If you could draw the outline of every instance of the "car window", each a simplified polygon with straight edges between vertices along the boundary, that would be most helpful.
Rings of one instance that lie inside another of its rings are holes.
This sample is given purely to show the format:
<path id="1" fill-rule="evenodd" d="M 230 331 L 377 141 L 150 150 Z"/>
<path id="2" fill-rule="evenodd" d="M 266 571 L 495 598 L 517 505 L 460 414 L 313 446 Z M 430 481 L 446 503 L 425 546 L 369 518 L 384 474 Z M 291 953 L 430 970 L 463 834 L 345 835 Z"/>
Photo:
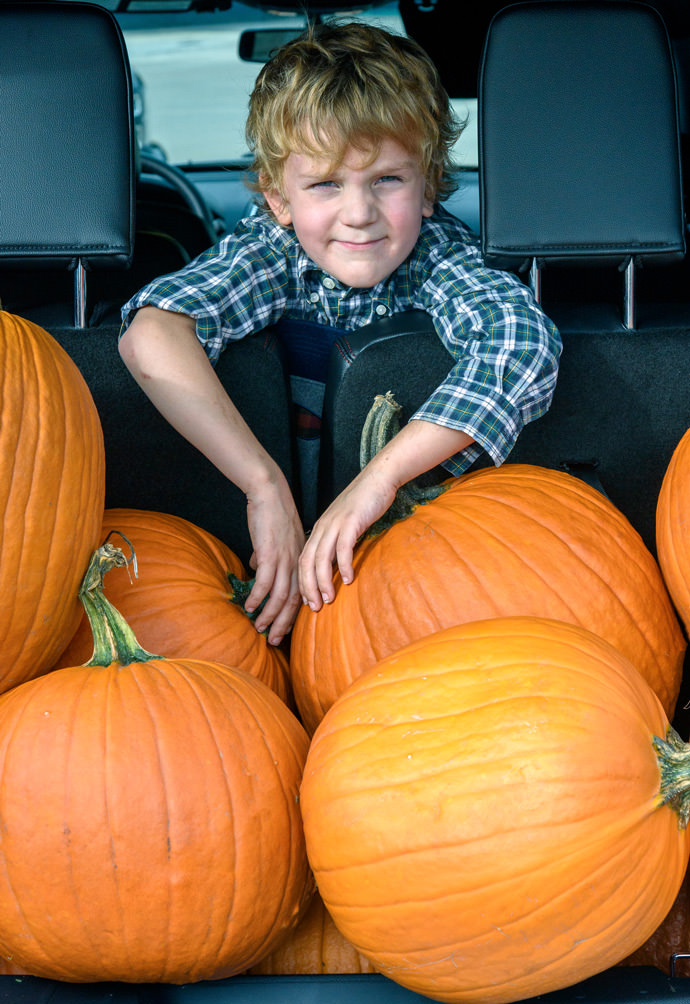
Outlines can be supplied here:
<path id="1" fill-rule="evenodd" d="M 176 164 L 192 164 L 237 161 L 247 157 L 244 133 L 248 97 L 262 64 L 240 59 L 239 43 L 242 32 L 251 29 L 303 27 L 305 20 L 295 17 L 266 14 L 242 3 L 233 3 L 231 10 L 212 14 L 125 14 L 120 17 L 134 75 L 137 128 L 140 141 L 147 151 Z M 453 103 L 460 117 L 469 121 L 454 153 L 461 168 L 477 167 L 476 100 L 456 98 Z M 358 14 L 360 18 L 395 32 L 405 33 L 397 3 L 389 3 Z"/>

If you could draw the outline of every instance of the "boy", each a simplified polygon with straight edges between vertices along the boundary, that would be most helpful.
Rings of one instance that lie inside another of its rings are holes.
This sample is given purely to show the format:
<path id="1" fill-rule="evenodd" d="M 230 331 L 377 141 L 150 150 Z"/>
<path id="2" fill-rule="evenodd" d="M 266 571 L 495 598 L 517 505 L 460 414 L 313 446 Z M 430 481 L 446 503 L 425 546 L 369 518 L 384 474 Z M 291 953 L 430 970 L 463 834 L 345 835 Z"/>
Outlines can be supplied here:
<path id="1" fill-rule="evenodd" d="M 255 623 L 277 645 L 291 626 L 301 599 L 315 610 L 333 598 L 332 567 L 336 559 L 344 582 L 352 581 L 352 552 L 358 538 L 391 504 L 398 486 L 441 463 L 454 475 L 466 469 L 484 450 L 497 465 L 506 458 L 522 426 L 547 411 L 554 389 L 561 345 L 558 333 L 534 302 L 527 288 L 511 275 L 484 267 L 474 234 L 437 204 L 450 190 L 450 150 L 460 131 L 433 64 L 414 41 L 354 22 L 313 26 L 299 39 L 281 48 L 260 73 L 250 99 L 247 133 L 264 207 L 257 215 L 242 221 L 231 235 L 176 274 L 153 281 L 124 306 L 120 352 L 131 373 L 163 415 L 245 493 L 256 580 L 245 607 L 250 612 L 269 596 Z M 307 541 L 284 475 L 249 430 L 215 376 L 212 365 L 226 343 L 288 318 L 348 331 L 389 312 L 426 309 L 456 362 L 444 383 L 316 521 Z"/>

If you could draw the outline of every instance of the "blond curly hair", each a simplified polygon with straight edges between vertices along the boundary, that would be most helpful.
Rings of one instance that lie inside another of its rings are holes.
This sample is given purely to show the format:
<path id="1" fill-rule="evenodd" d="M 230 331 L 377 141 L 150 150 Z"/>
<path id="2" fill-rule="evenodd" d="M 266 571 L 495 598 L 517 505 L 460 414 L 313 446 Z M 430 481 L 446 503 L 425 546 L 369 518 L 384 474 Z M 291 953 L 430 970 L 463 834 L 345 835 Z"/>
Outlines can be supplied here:
<path id="1" fill-rule="evenodd" d="M 448 196 L 454 189 L 451 149 L 464 127 L 454 114 L 434 64 L 420 46 L 411 39 L 356 21 L 346 23 L 332 22 L 310 26 L 301 36 L 281 47 L 259 73 L 250 98 L 245 136 L 253 156 L 254 187 L 257 192 L 275 191 L 283 197 L 282 182 L 284 163 L 292 151 L 329 159 L 332 170 L 342 162 L 349 147 L 376 157 L 384 140 L 393 138 L 418 158 L 426 180 L 425 198 L 433 203 Z"/>

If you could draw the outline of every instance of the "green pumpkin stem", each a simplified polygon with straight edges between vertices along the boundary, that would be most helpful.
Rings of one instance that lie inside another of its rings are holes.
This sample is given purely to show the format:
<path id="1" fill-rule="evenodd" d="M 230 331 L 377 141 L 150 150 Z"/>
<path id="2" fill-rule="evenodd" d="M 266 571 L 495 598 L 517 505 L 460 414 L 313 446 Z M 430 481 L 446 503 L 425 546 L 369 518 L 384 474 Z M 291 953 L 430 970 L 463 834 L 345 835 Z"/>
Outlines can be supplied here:
<path id="1" fill-rule="evenodd" d="M 661 804 L 667 804 L 677 813 L 679 829 L 685 829 L 690 819 L 690 745 L 684 742 L 675 730 L 669 724 L 665 739 L 654 736 L 653 741 L 661 774 L 660 797 Z"/>
<path id="2" fill-rule="evenodd" d="M 126 566 L 135 561 L 132 548 L 132 559 L 127 559 L 121 549 L 109 543 L 107 539 L 92 555 L 79 591 L 79 597 L 87 615 L 93 636 L 94 648 L 92 658 L 84 665 L 91 666 L 108 666 L 115 662 L 125 665 L 135 662 L 145 662 L 159 657 L 142 649 L 133 632 L 121 614 L 104 595 L 104 576 L 111 568 Z"/>
<path id="3" fill-rule="evenodd" d="M 400 431 L 399 416 L 402 410 L 401 406 L 396 402 L 392 392 L 388 391 L 385 395 L 377 395 L 364 423 L 360 444 L 360 470 Z M 439 496 L 448 489 L 444 484 L 423 487 L 412 481 L 398 488 L 394 501 L 384 515 L 370 527 L 365 536 L 375 536 L 412 513 L 418 506 L 426 504 Z"/>

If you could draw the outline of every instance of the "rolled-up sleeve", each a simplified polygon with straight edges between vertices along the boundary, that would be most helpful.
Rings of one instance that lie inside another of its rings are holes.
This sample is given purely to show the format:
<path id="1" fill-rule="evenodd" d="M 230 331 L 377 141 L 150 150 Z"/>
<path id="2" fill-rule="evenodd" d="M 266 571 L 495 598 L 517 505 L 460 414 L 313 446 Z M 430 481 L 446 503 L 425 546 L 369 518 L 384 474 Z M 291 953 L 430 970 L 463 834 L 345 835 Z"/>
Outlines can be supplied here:
<path id="1" fill-rule="evenodd" d="M 531 291 L 512 274 L 486 268 L 477 247 L 465 245 L 444 253 L 431 269 L 422 285 L 419 306 L 431 315 L 439 336 L 456 362 L 445 379 L 412 417 L 468 432 L 476 443 L 443 464 L 453 474 L 461 474 L 485 450 L 495 465 L 499 465 L 506 459 L 523 427 L 548 411 L 554 393 L 562 344 L 558 330 L 534 301 Z"/>
<path id="2" fill-rule="evenodd" d="M 212 363 L 216 362 L 226 344 L 259 330 L 277 320 L 284 312 L 288 294 L 288 267 L 284 253 L 249 235 L 233 235 L 226 238 L 178 271 L 155 279 L 144 287 L 122 307 L 122 333 L 138 308 L 147 305 L 187 315 L 195 319 L 197 336 Z"/>

